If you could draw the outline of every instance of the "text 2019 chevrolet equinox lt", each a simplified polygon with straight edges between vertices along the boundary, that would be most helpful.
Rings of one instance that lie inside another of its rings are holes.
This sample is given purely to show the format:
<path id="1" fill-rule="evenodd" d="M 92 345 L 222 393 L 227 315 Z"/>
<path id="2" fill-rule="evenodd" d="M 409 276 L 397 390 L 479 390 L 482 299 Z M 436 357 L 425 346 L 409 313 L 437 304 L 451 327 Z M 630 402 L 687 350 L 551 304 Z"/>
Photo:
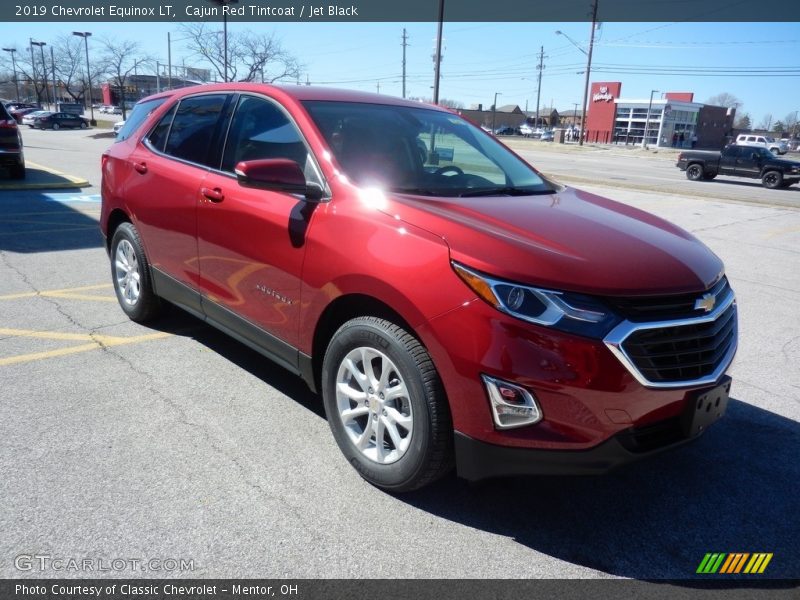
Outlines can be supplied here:
<path id="1" fill-rule="evenodd" d="M 102 161 L 102 230 L 107 240 L 113 281 L 120 306 L 134 322 L 153 320 L 167 302 L 185 309 L 302 377 L 321 396 L 333 435 L 348 461 L 370 483 L 396 493 L 424 486 L 452 468 L 469 480 L 513 474 L 598 473 L 697 437 L 726 410 L 730 380 L 725 374 L 737 348 L 737 306 L 720 260 L 692 235 L 661 219 L 631 207 L 550 181 L 487 133 L 446 109 L 382 96 L 337 90 L 234 83 L 200 86 L 162 93 L 139 102 Z"/>

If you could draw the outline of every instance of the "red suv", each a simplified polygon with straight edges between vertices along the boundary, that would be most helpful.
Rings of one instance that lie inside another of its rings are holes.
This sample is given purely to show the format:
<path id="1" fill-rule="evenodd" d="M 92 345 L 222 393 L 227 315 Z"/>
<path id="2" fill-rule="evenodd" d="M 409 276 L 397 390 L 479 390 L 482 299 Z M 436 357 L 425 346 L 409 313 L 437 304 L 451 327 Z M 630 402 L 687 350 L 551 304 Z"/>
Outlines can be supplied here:
<path id="1" fill-rule="evenodd" d="M 192 87 L 153 96 L 138 103 L 103 161 L 101 229 L 107 240 L 113 282 L 122 309 L 136 322 L 155 318 L 166 303 L 178 305 L 300 376 L 321 394 L 330 427 L 346 458 L 368 482 L 392 491 L 412 490 L 432 481 L 453 467 L 471 481 L 498 475 L 599 472 L 695 438 L 724 413 L 731 381 L 725 374 L 737 347 L 737 307 L 720 260 L 692 235 L 650 214 L 549 180 L 492 137 L 449 110 L 382 96 L 301 86 L 283 87 L 242 83 Z"/>

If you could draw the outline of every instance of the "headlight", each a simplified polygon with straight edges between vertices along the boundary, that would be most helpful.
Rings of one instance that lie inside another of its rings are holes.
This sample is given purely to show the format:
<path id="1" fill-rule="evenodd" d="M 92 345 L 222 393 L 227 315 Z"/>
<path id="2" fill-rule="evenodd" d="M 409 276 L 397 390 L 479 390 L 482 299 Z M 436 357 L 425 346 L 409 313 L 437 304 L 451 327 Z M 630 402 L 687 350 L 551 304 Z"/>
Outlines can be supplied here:
<path id="1" fill-rule="evenodd" d="M 520 319 L 540 325 L 551 327 L 568 332 L 595 338 L 603 338 L 621 319 L 597 299 L 580 294 L 537 288 L 495 279 L 466 267 L 453 261 L 453 268 L 462 280 L 482 299 L 497 309 Z"/>

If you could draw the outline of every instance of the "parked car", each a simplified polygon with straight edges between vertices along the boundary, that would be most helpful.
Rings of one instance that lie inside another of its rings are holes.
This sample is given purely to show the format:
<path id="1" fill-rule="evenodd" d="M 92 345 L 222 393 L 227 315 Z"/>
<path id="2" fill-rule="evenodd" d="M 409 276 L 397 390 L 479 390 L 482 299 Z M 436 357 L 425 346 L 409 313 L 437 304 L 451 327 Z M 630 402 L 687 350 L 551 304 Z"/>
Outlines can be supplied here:
<path id="1" fill-rule="evenodd" d="M 763 147 L 775 153 L 781 155 L 786 153 L 788 149 L 788 144 L 779 140 L 775 140 L 774 138 L 765 136 L 749 134 L 741 134 L 737 136 L 735 143 L 740 146 Z"/>
<path id="2" fill-rule="evenodd" d="M 27 125 L 31 128 L 35 127 L 34 123 L 36 118 L 47 115 L 54 114 L 50 111 L 35 110 L 24 115 L 20 124 Z"/>
<path id="3" fill-rule="evenodd" d="M 686 172 L 687 178 L 694 181 L 714 179 L 718 175 L 725 175 L 761 179 L 763 186 L 771 189 L 788 187 L 800 181 L 800 162 L 777 158 L 773 153 L 763 147 L 743 146 L 732 144 L 724 148 L 721 152 L 703 151 L 684 151 L 679 154 L 676 166 Z"/>
<path id="4" fill-rule="evenodd" d="M 34 120 L 34 127 L 42 129 L 51 129 L 56 130 L 67 127 L 72 128 L 79 128 L 84 129 L 89 126 L 89 120 L 83 117 L 69 113 L 58 112 L 56 113 L 50 113 L 36 117 Z"/>
<path id="5" fill-rule="evenodd" d="M 513 135 L 516 133 L 515 128 L 507 125 L 503 125 L 495 129 L 495 135 Z"/>
<path id="6" fill-rule="evenodd" d="M 122 120 L 115 123 L 112 128 L 115 135 L 117 135 L 126 122 L 125 120 Z"/>
<path id="7" fill-rule="evenodd" d="M 530 125 L 526 123 L 522 123 L 519 128 L 519 133 L 525 137 L 531 137 L 534 133 L 534 128 Z"/>
<path id="8" fill-rule="evenodd" d="M 13 179 L 23 179 L 26 175 L 23 142 L 20 130 L 17 122 L 10 113 L 4 106 L 0 105 L 0 167 L 5 168 Z"/>
<path id="9" fill-rule="evenodd" d="M 551 131 L 545 131 L 540 134 L 539 140 L 544 141 L 553 141 L 554 139 L 554 133 Z"/>
<path id="10" fill-rule="evenodd" d="M 10 109 L 8 111 L 12 117 L 16 120 L 18 124 L 22 124 L 22 121 L 27 114 L 41 110 L 41 107 L 36 107 L 28 106 L 26 107 L 21 107 Z"/>
<path id="11" fill-rule="evenodd" d="M 120 136 L 102 156 L 101 227 L 109 254 L 111 277 L 122 311 L 138 323 L 156 319 L 168 303 L 203 319 L 302 378 L 321 395 L 331 431 L 347 461 L 371 484 L 396 492 L 418 489 L 454 467 L 467 480 L 517 474 L 598 473 L 696 438 L 724 414 L 731 381 L 725 374 L 737 348 L 737 306 L 720 259 L 693 236 L 652 214 L 550 181 L 507 148 L 448 110 L 381 95 L 313 87 L 228 83 L 163 92 L 138 102 Z"/>

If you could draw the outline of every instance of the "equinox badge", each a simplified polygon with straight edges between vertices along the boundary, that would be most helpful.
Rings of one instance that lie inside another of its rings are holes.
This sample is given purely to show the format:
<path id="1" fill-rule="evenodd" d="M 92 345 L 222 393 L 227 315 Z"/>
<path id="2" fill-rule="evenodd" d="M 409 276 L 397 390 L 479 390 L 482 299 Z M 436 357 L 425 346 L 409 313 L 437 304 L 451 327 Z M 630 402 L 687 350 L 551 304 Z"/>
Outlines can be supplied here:
<path id="1" fill-rule="evenodd" d="M 716 296 L 710 293 L 706 293 L 700 298 L 695 301 L 694 308 L 696 310 L 702 310 L 706 313 L 712 311 L 715 305 L 716 301 Z"/>

